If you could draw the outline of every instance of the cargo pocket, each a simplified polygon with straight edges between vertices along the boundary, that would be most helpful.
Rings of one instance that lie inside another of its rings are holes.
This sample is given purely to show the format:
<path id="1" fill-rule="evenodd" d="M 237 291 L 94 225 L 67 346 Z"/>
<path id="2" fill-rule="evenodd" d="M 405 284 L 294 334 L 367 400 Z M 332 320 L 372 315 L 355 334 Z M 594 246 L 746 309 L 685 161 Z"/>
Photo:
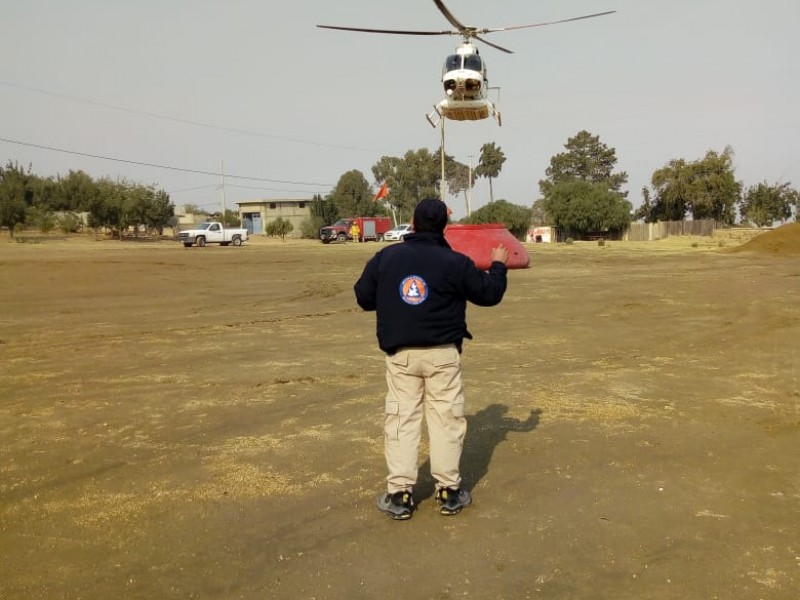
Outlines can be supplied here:
<path id="1" fill-rule="evenodd" d="M 399 416 L 400 409 L 398 401 L 392 398 L 387 397 L 385 403 L 385 416 L 384 431 L 387 440 L 397 442 L 399 438 L 400 421 Z"/>
<path id="2" fill-rule="evenodd" d="M 460 362 L 460 355 L 454 347 L 452 348 L 447 348 L 437 351 L 433 359 L 433 363 L 435 367 L 443 367 L 453 365 L 458 365 Z"/>

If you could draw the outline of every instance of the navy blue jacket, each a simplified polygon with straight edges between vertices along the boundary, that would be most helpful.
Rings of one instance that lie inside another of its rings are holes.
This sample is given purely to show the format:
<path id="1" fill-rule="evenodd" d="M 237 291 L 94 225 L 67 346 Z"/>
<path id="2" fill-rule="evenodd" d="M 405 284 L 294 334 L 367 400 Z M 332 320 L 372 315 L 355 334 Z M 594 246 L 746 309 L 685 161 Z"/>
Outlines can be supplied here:
<path id="1" fill-rule="evenodd" d="M 389 355 L 404 347 L 425 347 L 453 343 L 460 349 L 464 338 L 471 339 L 466 322 L 466 301 L 482 306 L 494 306 L 502 300 L 507 284 L 507 267 L 499 261 L 493 262 L 487 272 L 479 270 L 470 258 L 451 249 L 442 235 L 433 233 L 415 233 L 406 235 L 402 243 L 392 245 L 378 252 L 367 264 L 354 289 L 358 305 L 366 311 L 377 311 L 377 335 L 380 348 Z"/>

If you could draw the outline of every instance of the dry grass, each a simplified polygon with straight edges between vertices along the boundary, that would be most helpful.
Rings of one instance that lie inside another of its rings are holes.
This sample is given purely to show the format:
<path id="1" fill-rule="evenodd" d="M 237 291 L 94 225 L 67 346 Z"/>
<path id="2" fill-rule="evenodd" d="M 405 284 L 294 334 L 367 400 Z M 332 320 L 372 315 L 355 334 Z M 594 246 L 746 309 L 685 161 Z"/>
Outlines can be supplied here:
<path id="1" fill-rule="evenodd" d="M 300 598 L 407 597 L 409 581 L 419 598 L 447 597 L 441 580 L 476 597 L 525 597 L 543 589 L 551 597 L 658 597 L 667 578 L 681 598 L 709 588 L 723 598 L 780 598 L 794 588 L 797 470 L 800 267 L 792 256 L 767 252 L 731 253 L 715 239 L 673 238 L 648 244 L 620 243 L 530 244 L 531 269 L 510 272 L 508 294 L 499 308 L 469 308 L 470 340 L 464 354 L 469 426 L 464 471 L 477 503 L 456 520 L 441 520 L 426 500 L 411 524 L 398 530 L 374 511 L 374 496 L 383 486 L 381 411 L 384 395 L 383 360 L 376 346 L 373 317 L 355 308 L 351 285 L 379 244 L 324 245 L 310 241 L 255 239 L 241 248 L 185 248 L 174 242 L 132 243 L 56 238 L 33 243 L 0 243 L 0 437 L 0 550 L 8 558 L 0 568 L 0 598 L 100 598 L 122 593 L 127 597 Z M 458 561 L 421 550 L 443 541 L 461 549 Z M 420 489 L 432 486 L 424 464 Z M 771 232 L 750 242 L 770 243 Z"/>

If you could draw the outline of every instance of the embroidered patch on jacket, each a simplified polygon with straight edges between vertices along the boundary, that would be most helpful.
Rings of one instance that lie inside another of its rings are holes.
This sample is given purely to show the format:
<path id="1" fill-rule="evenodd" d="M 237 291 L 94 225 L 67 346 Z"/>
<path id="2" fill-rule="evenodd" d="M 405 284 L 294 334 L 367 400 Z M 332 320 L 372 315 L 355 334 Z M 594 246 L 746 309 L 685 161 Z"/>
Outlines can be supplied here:
<path id="1" fill-rule="evenodd" d="M 418 305 L 424 302 L 428 296 L 428 286 L 424 279 L 417 275 L 412 275 L 407 277 L 401 282 L 399 290 L 402 300 L 408 304 L 413 305 Z"/>

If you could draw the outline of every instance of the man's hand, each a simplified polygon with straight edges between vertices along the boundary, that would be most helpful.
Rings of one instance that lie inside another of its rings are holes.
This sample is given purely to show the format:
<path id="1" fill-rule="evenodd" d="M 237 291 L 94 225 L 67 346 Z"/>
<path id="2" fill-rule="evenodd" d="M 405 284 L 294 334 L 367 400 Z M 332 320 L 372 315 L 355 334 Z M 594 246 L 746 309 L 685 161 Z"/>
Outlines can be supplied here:
<path id="1" fill-rule="evenodd" d="M 506 264 L 509 258 L 509 252 L 503 244 L 499 245 L 491 250 L 491 258 L 492 262 L 496 261 L 501 263 Z"/>

